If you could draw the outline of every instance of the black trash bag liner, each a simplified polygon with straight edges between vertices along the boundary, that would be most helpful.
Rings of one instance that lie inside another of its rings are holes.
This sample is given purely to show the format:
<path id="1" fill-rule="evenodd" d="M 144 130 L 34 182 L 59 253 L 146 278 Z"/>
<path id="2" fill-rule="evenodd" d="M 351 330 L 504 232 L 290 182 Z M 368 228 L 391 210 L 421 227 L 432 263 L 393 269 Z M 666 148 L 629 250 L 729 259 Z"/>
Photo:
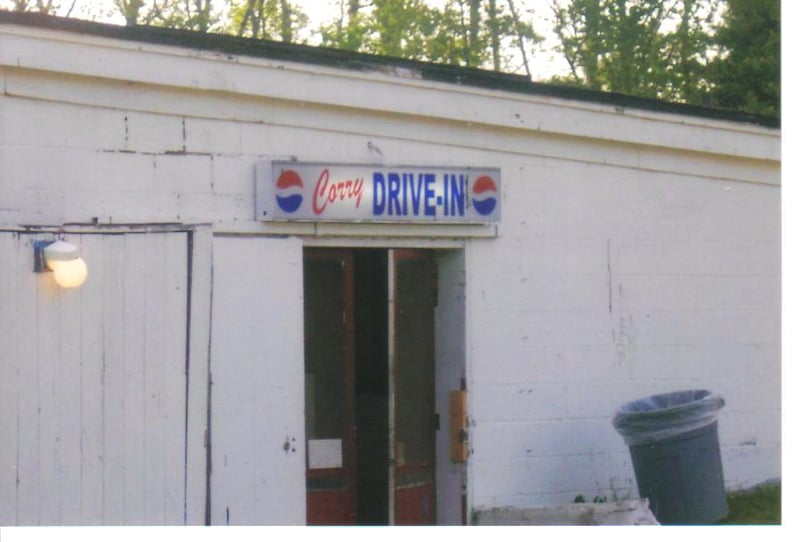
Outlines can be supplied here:
<path id="1" fill-rule="evenodd" d="M 661 441 L 707 426 L 715 422 L 719 411 L 725 404 L 724 399 L 719 395 L 706 390 L 688 390 L 656 395 L 630 402 L 622 406 L 615 414 L 612 423 L 629 447 Z"/>

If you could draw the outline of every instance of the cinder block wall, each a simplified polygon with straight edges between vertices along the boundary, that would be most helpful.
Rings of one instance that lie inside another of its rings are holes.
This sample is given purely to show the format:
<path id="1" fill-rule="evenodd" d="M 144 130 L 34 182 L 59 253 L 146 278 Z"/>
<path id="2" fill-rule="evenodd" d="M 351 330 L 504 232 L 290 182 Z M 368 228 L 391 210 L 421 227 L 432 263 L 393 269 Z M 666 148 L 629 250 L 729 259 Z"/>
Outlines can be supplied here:
<path id="1" fill-rule="evenodd" d="M 726 484 L 731 488 L 745 487 L 780 474 L 780 192 L 772 166 L 763 168 L 763 182 L 717 177 L 719 164 L 737 166 L 731 157 L 694 155 L 694 172 L 672 172 L 669 164 L 686 165 L 685 155 L 655 148 L 598 148 L 594 160 L 577 161 L 547 157 L 514 159 L 504 170 L 504 214 L 498 240 L 470 242 L 468 256 L 469 344 L 473 429 L 471 484 L 475 506 L 517 505 L 526 506 L 571 502 L 575 496 L 617 498 L 638 495 L 627 448 L 611 424 L 612 413 L 625 402 L 658 393 L 690 389 L 707 389 L 720 393 L 727 403 L 720 413 L 719 430 Z M 638 166 L 644 160 L 665 165 L 659 171 Z"/>
<path id="2" fill-rule="evenodd" d="M 627 449 L 610 424 L 615 409 L 625 401 L 664 391 L 703 387 L 720 393 L 728 401 L 719 418 L 725 480 L 732 489 L 780 476 L 780 132 L 741 124 L 463 88 L 379 74 L 282 65 L 180 49 L 13 28 L 0 41 L 0 216 L 0 225 L 56 225 L 70 223 L 211 223 L 216 232 L 272 234 L 276 232 L 254 221 L 253 164 L 262 159 L 406 164 L 469 165 L 501 167 L 503 217 L 494 239 L 466 239 L 466 355 L 472 453 L 468 465 L 468 497 L 470 506 L 530 506 L 571 502 L 574 496 L 620 498 L 637 495 Z"/>

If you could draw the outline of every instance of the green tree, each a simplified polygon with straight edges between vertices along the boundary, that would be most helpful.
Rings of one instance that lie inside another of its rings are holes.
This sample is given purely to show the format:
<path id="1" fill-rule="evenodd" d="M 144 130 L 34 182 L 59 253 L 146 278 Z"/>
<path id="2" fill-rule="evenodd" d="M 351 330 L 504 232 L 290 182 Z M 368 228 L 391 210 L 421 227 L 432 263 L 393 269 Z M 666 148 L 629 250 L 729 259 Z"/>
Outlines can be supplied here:
<path id="1" fill-rule="evenodd" d="M 712 95 L 713 105 L 773 116 L 780 116 L 780 0 L 727 0 L 721 23 L 717 29 L 716 42 L 720 48 L 720 57 L 712 63 L 710 76 L 714 84 Z"/>
<path id="2" fill-rule="evenodd" d="M 62 6 L 62 4 L 69 5 L 66 17 L 71 13 L 75 6 L 77 0 L 70 0 L 64 3 L 53 0 L 10 0 L 10 8 L 12 11 L 41 13 L 50 15 L 54 15 Z M 0 8 L 4 7 L 0 5 Z"/>
<path id="3" fill-rule="evenodd" d="M 240 36 L 246 36 L 261 39 L 278 39 L 285 42 L 297 42 L 297 31 L 307 25 L 308 17 L 301 9 L 288 0 L 230 0 L 230 21 L 225 30 Z"/>
<path id="4" fill-rule="evenodd" d="M 321 28 L 322 45 L 343 49 L 404 58 L 419 59 L 426 58 L 428 46 L 439 20 L 438 11 L 427 6 L 423 0 L 374 0 L 368 5 L 357 0 L 340 0 L 340 18 Z"/>
<path id="5" fill-rule="evenodd" d="M 447 0 L 440 8 L 422 0 L 374 0 L 369 4 L 355 0 L 340 0 L 340 18 L 321 28 L 322 45 L 350 50 L 457 65 L 489 67 L 499 70 L 509 70 L 519 58 L 523 58 L 523 66 L 527 69 L 527 59 L 533 48 L 542 38 L 535 33 L 531 23 L 523 20 L 515 8 L 513 0 L 495 0 L 488 2 L 477 0 Z"/>
<path id="6" fill-rule="evenodd" d="M 324 25 L 319 29 L 322 45 L 352 51 L 358 51 L 364 46 L 365 37 L 368 32 L 368 28 L 365 22 L 365 16 L 362 12 L 362 6 L 359 0 L 339 0 L 340 11 L 338 19 L 330 23 Z"/>
<path id="7" fill-rule="evenodd" d="M 439 15 L 437 30 L 430 44 L 430 60 L 475 67 L 491 68 L 497 71 L 523 71 L 530 76 L 528 57 L 532 55 L 534 47 L 544 39 L 536 33 L 531 22 L 532 11 L 525 14 L 529 16 L 524 19 L 517 8 L 514 0 L 494 0 L 486 2 L 471 0 L 449 0 Z"/>
<path id="8" fill-rule="evenodd" d="M 468 0 L 450 0 L 440 9 L 435 9 L 432 14 L 432 19 L 434 26 L 428 45 L 426 60 L 448 64 L 471 66 L 478 66 L 488 59 L 482 50 L 485 44 L 478 40 L 471 17 L 475 13 L 472 9 L 475 4 L 470 4 Z"/>
<path id="9" fill-rule="evenodd" d="M 140 22 L 141 11 L 144 6 L 144 0 L 114 0 L 114 3 L 120 13 L 125 19 L 127 26 L 133 26 L 139 24 Z"/>
<path id="10" fill-rule="evenodd" d="M 428 56 L 427 45 L 435 30 L 433 10 L 426 5 L 422 0 L 374 0 L 372 13 L 369 36 L 365 44 L 366 52 L 388 56 L 419 59 L 423 59 Z"/>
<path id="11" fill-rule="evenodd" d="M 679 101 L 699 103 L 705 100 L 709 86 L 706 79 L 712 23 L 718 10 L 718 0 L 572 0 L 568 2 L 551 0 L 551 6 L 556 20 L 555 31 L 560 40 L 560 47 L 570 67 L 571 75 L 558 81 L 586 86 L 593 89 Z"/>
<path id="12" fill-rule="evenodd" d="M 667 68 L 667 87 L 661 92 L 664 98 L 696 104 L 708 103 L 710 93 L 709 68 L 713 51 L 713 35 L 714 23 L 720 11 L 720 0 L 682 0 L 677 13 L 678 23 L 674 31 L 666 35 L 664 39 L 665 47 L 663 55 Z"/>
<path id="13" fill-rule="evenodd" d="M 213 0 L 153 0 L 149 3 L 145 0 L 113 0 L 114 5 L 118 11 L 125 19 L 127 26 L 140 25 L 148 25 L 206 32 L 212 31 L 220 16 L 214 12 Z"/>
<path id="14" fill-rule="evenodd" d="M 164 26 L 202 32 L 210 32 L 218 19 L 213 10 L 213 0 L 176 0 L 169 4 L 168 8 L 159 14 L 159 23 Z"/>

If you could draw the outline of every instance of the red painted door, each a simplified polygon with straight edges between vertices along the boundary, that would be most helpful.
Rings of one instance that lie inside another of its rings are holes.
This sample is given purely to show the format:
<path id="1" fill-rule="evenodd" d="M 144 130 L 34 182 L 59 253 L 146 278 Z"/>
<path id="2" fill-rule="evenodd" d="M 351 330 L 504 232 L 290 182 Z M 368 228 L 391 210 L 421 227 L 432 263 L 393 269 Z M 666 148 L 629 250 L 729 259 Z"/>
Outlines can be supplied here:
<path id="1" fill-rule="evenodd" d="M 435 434 L 436 430 L 434 368 L 434 313 L 436 301 L 436 264 L 430 253 L 422 251 L 396 250 L 390 254 L 390 337 L 389 346 L 391 390 L 390 421 L 393 471 L 390 477 L 393 495 L 393 523 L 397 525 L 432 525 L 436 523 L 435 466 Z"/>
<path id="2" fill-rule="evenodd" d="M 305 251 L 304 274 L 307 471 L 307 524 L 380 524 L 415 525 L 436 524 L 435 498 L 434 313 L 436 297 L 436 264 L 428 252 L 405 250 L 383 250 L 310 249 Z"/>
<path id="3" fill-rule="evenodd" d="M 304 261 L 305 361 L 307 471 L 307 523 L 329 525 L 356 523 L 356 472 L 354 382 L 353 256 L 349 251 L 328 250 L 306 250 Z"/>

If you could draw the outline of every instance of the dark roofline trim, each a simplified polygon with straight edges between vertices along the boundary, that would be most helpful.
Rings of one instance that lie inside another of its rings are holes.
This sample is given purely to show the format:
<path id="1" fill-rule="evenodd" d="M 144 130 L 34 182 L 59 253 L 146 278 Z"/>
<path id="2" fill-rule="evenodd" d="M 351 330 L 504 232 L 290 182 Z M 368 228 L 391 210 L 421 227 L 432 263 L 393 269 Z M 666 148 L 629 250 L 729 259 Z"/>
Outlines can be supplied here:
<path id="1" fill-rule="evenodd" d="M 389 68 L 407 69 L 418 73 L 424 80 L 572 100 L 636 109 L 757 125 L 770 128 L 780 128 L 780 119 L 763 115 L 684 104 L 555 84 L 534 82 L 521 75 L 503 73 L 480 69 L 366 54 L 329 48 L 253 39 L 214 33 L 207 33 L 148 26 L 124 26 L 31 13 L 12 12 L 0 10 L 0 23 L 9 23 L 125 40 L 201 49 L 223 53 L 327 66 L 358 71 L 385 71 Z"/>

